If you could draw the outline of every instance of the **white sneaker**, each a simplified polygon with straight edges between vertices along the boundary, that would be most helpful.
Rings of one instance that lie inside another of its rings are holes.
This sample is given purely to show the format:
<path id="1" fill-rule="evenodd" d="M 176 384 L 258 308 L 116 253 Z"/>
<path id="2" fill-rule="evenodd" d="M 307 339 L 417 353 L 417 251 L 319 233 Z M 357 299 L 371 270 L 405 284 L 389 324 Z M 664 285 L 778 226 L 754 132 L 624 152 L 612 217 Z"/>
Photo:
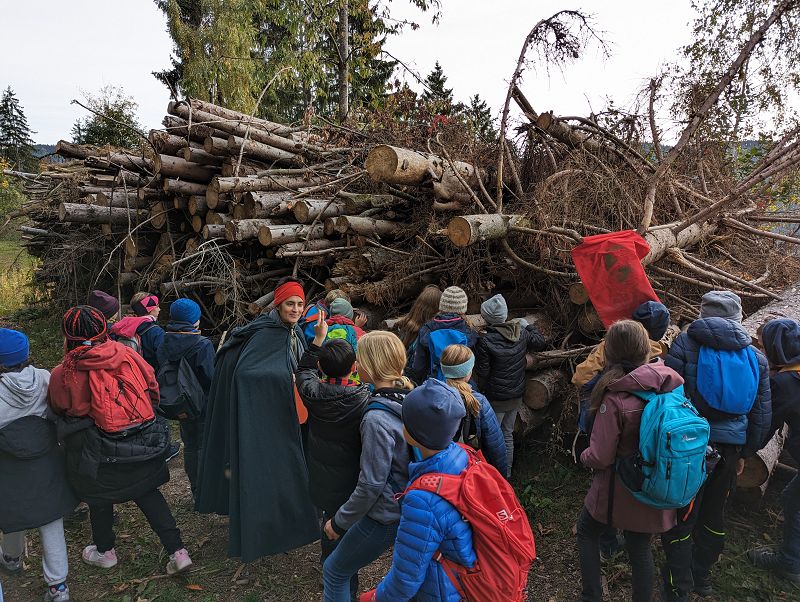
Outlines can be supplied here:
<path id="1" fill-rule="evenodd" d="M 191 567 L 192 561 L 186 549 L 183 548 L 170 555 L 170 559 L 166 568 L 168 575 L 174 575 L 185 571 Z"/>
<path id="2" fill-rule="evenodd" d="M 13 574 L 20 572 L 22 568 L 22 561 L 21 557 L 13 558 L 4 554 L 2 549 L 0 546 L 0 569 L 2 569 L 8 573 Z"/>
<path id="3" fill-rule="evenodd" d="M 98 552 L 96 544 L 85 547 L 82 553 L 82 558 L 84 562 L 90 565 L 106 569 L 114 567 L 117 564 L 118 560 L 114 549 L 109 550 L 102 554 Z"/>
<path id="4" fill-rule="evenodd" d="M 66 583 L 62 583 L 56 586 L 50 586 L 44 596 L 44 602 L 67 602 L 70 600 L 69 589 L 66 585 Z"/>

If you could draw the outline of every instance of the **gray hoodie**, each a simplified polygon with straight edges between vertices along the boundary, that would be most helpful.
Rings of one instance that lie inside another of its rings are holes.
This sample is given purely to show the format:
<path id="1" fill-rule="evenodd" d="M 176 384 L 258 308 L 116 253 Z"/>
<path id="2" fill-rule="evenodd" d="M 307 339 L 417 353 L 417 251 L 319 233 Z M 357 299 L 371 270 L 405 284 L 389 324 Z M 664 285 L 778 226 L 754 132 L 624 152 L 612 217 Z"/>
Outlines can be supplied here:
<path id="1" fill-rule="evenodd" d="M 361 421 L 362 450 L 360 460 L 360 472 L 357 485 L 349 499 L 337 512 L 333 520 L 334 529 L 341 533 L 347 530 L 365 516 L 385 525 L 400 521 L 400 507 L 395 495 L 404 490 L 408 482 L 409 446 L 403 436 L 403 424 L 400 416 L 402 399 L 408 391 L 394 389 L 378 391 L 370 400 L 370 404 L 380 403 L 387 409 L 367 409 Z"/>
<path id="2" fill-rule="evenodd" d="M 0 429 L 20 418 L 31 415 L 41 417 L 47 417 L 48 411 L 47 396 L 50 374 L 47 370 L 28 366 L 18 372 L 10 372 L 0 375 Z"/>

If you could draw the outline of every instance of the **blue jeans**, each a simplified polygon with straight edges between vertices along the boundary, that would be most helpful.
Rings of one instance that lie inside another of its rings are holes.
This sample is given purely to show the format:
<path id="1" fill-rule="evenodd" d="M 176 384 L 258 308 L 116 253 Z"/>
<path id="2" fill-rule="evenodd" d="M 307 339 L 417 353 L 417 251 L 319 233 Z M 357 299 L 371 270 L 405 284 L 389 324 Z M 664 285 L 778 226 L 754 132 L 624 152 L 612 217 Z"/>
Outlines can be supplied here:
<path id="1" fill-rule="evenodd" d="M 781 498 L 784 514 L 784 526 L 783 541 L 780 552 L 782 562 L 786 570 L 792 572 L 800 572 L 800 473 L 791 480 L 782 493 Z"/>
<path id="2" fill-rule="evenodd" d="M 389 525 L 384 525 L 368 517 L 363 517 L 342 536 L 337 547 L 325 561 L 323 566 L 324 602 L 350 602 L 351 598 L 350 585 L 350 579 L 362 568 L 374 561 L 394 543 L 399 523 L 395 522 Z"/>

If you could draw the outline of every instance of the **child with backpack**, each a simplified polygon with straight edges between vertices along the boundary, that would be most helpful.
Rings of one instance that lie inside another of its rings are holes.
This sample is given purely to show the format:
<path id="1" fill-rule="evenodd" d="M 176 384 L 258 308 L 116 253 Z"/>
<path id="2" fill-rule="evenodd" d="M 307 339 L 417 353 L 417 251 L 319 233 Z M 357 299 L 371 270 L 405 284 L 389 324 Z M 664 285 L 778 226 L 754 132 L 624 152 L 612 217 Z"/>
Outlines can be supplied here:
<path id="1" fill-rule="evenodd" d="M 30 365 L 28 337 L 21 332 L 0 327 L 0 492 L 0 530 L 3 534 L 0 549 L 0 568 L 12 574 L 23 571 L 22 559 L 25 549 L 26 530 L 38 529 L 42 548 L 42 570 L 47 589 L 44 595 L 45 602 L 67 602 L 70 598 L 67 583 L 68 559 L 62 518 L 76 506 L 77 501 L 67 480 L 64 455 L 57 442 L 55 425 L 49 418 L 47 395 L 50 373 Z"/>
<path id="2" fill-rule="evenodd" d="M 506 301 L 499 293 L 481 304 L 481 314 L 488 326 L 485 333 L 479 336 L 475 349 L 476 362 L 475 377 L 479 388 L 484 392 L 496 415 L 503 434 L 506 450 L 506 477 L 510 477 L 513 462 L 514 446 L 513 432 L 518 411 L 521 404 L 525 389 L 526 354 L 530 351 L 542 351 L 546 344 L 544 338 L 535 326 L 523 324 L 520 320 L 508 320 L 508 311 Z"/>
<path id="3" fill-rule="evenodd" d="M 465 406 L 466 414 L 456 434 L 455 441 L 462 442 L 483 453 L 489 463 L 495 467 L 505 477 L 508 472 L 506 446 L 501 428 L 489 402 L 482 394 L 474 390 L 470 383 L 475 362 L 475 355 L 468 347 L 461 345 L 451 345 L 444 350 L 441 357 L 441 366 L 446 383 L 458 391 Z"/>
<path id="4" fill-rule="evenodd" d="M 414 452 L 414 459 L 409 468 L 411 483 L 403 495 L 402 517 L 395 544 L 391 569 L 375 590 L 362 594 L 360 602 L 390 602 L 410 599 L 427 602 L 456 602 L 461 600 L 519 602 L 526 599 L 525 589 L 529 570 L 535 558 L 535 545 L 528 520 L 511 487 L 500 473 L 484 461 L 479 452 L 452 442 L 467 412 L 460 395 L 451 386 L 430 378 L 406 397 L 402 409 L 405 437 Z"/>
<path id="5" fill-rule="evenodd" d="M 477 333 L 468 326 L 465 319 L 468 303 L 467 295 L 460 287 L 450 286 L 443 291 L 439 304 L 439 313 L 420 328 L 411 368 L 406 371 L 413 382 L 420 384 L 427 378 L 431 377 L 443 380 L 443 375 L 440 368 L 440 359 L 442 351 L 451 344 L 461 344 L 473 349 L 477 341 Z"/>
<path id="6" fill-rule="evenodd" d="M 58 416 L 58 436 L 65 444 L 67 460 L 67 476 L 78 497 L 89 504 L 93 543 L 83 549 L 82 558 L 87 564 L 107 569 L 117 565 L 113 519 L 113 505 L 133 501 L 142 511 L 168 553 L 167 573 L 171 575 L 187 570 L 192 563 L 168 505 L 158 488 L 170 479 L 164 459 L 168 444 L 167 427 L 155 420 L 154 409 L 159 403 L 159 389 L 152 367 L 130 348 L 109 339 L 105 316 L 90 306 L 78 306 L 67 311 L 61 321 L 65 342 L 65 354 L 62 363 L 53 369 L 48 389 L 50 406 Z"/>
<path id="7" fill-rule="evenodd" d="M 340 339 L 325 340 L 329 328 L 322 314 L 318 314 L 314 339 L 301 359 L 295 374 L 298 392 L 309 414 L 308 423 L 309 428 L 307 452 L 308 456 L 309 487 L 313 503 L 322 513 L 322 527 L 332 518 L 356 488 L 360 471 L 361 439 L 360 428 L 363 413 L 371 395 L 368 385 L 357 382 L 353 377 L 357 352 L 347 341 Z M 335 549 L 339 541 L 330 539 L 322 531 L 321 536 L 321 560 L 323 564 Z M 351 594 L 358 592 L 358 574 L 354 573 L 350 583 Z"/>
<path id="8" fill-rule="evenodd" d="M 769 322 L 763 327 L 760 338 L 772 372 L 770 383 L 773 414 L 772 425 L 769 432 L 773 433 L 787 424 L 790 430 L 783 448 L 800 464 L 800 323 L 789 319 L 776 319 Z M 800 475 L 795 475 L 783 491 L 781 498 L 783 509 L 783 540 L 778 548 L 768 547 L 747 551 L 748 558 L 756 567 L 768 570 L 794 583 L 800 584 Z"/>
<path id="9" fill-rule="evenodd" d="M 650 352 L 648 333 L 640 323 L 625 319 L 609 327 L 605 340 L 606 369 L 593 389 L 590 410 L 595 416 L 589 447 L 581 454 L 581 463 L 594 470 L 593 480 L 577 525 L 577 537 L 581 569 L 582 600 L 599 602 L 603 599 L 600 562 L 600 536 L 610 525 L 624 530 L 625 544 L 632 570 L 633 602 L 650 602 L 653 592 L 654 566 L 650 544 L 652 535 L 667 531 L 675 525 L 676 513 L 674 509 L 661 509 L 644 503 L 632 493 L 616 466 L 621 459 L 635 458 L 640 449 L 640 433 L 643 411 L 648 403 L 643 397 L 675 391 L 683 384 L 683 378 L 659 361 L 648 363 Z M 704 463 L 705 448 L 703 444 L 702 453 Z"/>
<path id="10" fill-rule="evenodd" d="M 156 323 L 160 312 L 159 300 L 156 295 L 146 292 L 138 292 L 131 298 L 130 305 L 133 315 L 127 315 L 113 325 L 110 331 L 111 339 L 131 348 L 144 357 L 153 369 L 157 369 L 156 351 L 163 344 L 164 330 Z"/>
<path id="11" fill-rule="evenodd" d="M 398 320 L 395 329 L 400 337 L 406 349 L 409 362 L 413 361 L 418 340 L 418 335 L 422 326 L 434 318 L 438 312 L 442 293 L 438 286 L 432 284 L 426 286 L 413 303 L 407 314 Z"/>
<path id="12" fill-rule="evenodd" d="M 357 342 L 366 332 L 354 322 L 354 311 L 352 306 L 349 301 L 343 298 L 337 298 L 331 302 L 329 307 L 330 317 L 326 320 L 328 327 L 327 339 L 343 339 L 350 343 L 355 351 L 357 348 Z"/>
<path id="13" fill-rule="evenodd" d="M 318 315 L 322 314 L 326 320 L 331 316 L 330 305 L 337 299 L 342 299 L 350 303 L 350 298 L 348 294 L 340 289 L 333 289 L 326 294 L 324 299 L 310 304 L 304 309 L 303 316 L 298 324 L 304 333 L 307 343 L 311 343 L 315 336 L 315 326 Z M 355 323 L 362 329 L 367 319 L 361 314 L 355 316 L 355 311 L 353 318 Z"/>
<path id="14" fill-rule="evenodd" d="M 374 331 L 364 335 L 359 342 L 356 358 L 361 381 L 374 385 L 374 391 L 364 411 L 360 426 L 361 439 L 360 470 L 355 489 L 324 526 L 325 537 L 340 542 L 323 564 L 324 602 L 351 602 L 350 580 L 362 568 L 374 561 L 394 543 L 400 516 L 400 507 L 397 495 L 403 491 L 408 481 L 409 447 L 403 436 L 401 408 L 406 395 L 414 386 L 402 375 L 406 362 L 405 349 L 398 337 L 391 332 Z"/>
<path id="15" fill-rule="evenodd" d="M 184 468 L 190 483 L 192 494 L 196 493 L 198 464 L 203 444 L 204 421 L 208 395 L 214 371 L 215 348 L 211 341 L 202 335 L 199 329 L 201 310 L 198 304 L 191 299 L 182 298 L 173 301 L 170 307 L 170 321 L 167 326 L 163 342 L 156 352 L 158 369 L 157 378 L 160 390 L 160 401 L 158 411 L 161 416 L 179 421 L 180 433 L 184 446 Z"/>
<path id="16" fill-rule="evenodd" d="M 710 441 L 720 458 L 708 475 L 707 480 L 691 507 L 679 512 L 679 524 L 661 539 L 667 560 L 664 576 L 669 600 L 686 600 L 692 591 L 702 596 L 712 595 L 711 570 L 723 551 L 725 543 L 725 511 L 729 497 L 735 491 L 737 477 L 744 469 L 744 459 L 753 455 L 767 442 L 772 418 L 772 410 L 768 364 L 765 356 L 751 345 L 752 339 L 742 326 L 742 309 L 740 297 L 731 291 L 712 291 L 702 296 L 699 318 L 677 337 L 664 361 L 684 378 L 687 397 L 710 425 Z"/>

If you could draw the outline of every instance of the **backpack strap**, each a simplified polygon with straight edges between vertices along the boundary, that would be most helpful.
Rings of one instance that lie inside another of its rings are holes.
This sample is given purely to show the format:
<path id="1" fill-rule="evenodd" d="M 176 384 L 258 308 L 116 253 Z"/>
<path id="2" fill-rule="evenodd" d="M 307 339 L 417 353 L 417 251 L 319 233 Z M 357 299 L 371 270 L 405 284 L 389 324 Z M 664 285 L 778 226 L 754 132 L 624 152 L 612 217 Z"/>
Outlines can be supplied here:
<path id="1" fill-rule="evenodd" d="M 401 412 L 379 401 L 373 401 L 369 403 L 364 412 L 365 413 L 372 410 L 376 410 L 385 411 L 390 413 L 398 418 L 402 420 Z"/>

